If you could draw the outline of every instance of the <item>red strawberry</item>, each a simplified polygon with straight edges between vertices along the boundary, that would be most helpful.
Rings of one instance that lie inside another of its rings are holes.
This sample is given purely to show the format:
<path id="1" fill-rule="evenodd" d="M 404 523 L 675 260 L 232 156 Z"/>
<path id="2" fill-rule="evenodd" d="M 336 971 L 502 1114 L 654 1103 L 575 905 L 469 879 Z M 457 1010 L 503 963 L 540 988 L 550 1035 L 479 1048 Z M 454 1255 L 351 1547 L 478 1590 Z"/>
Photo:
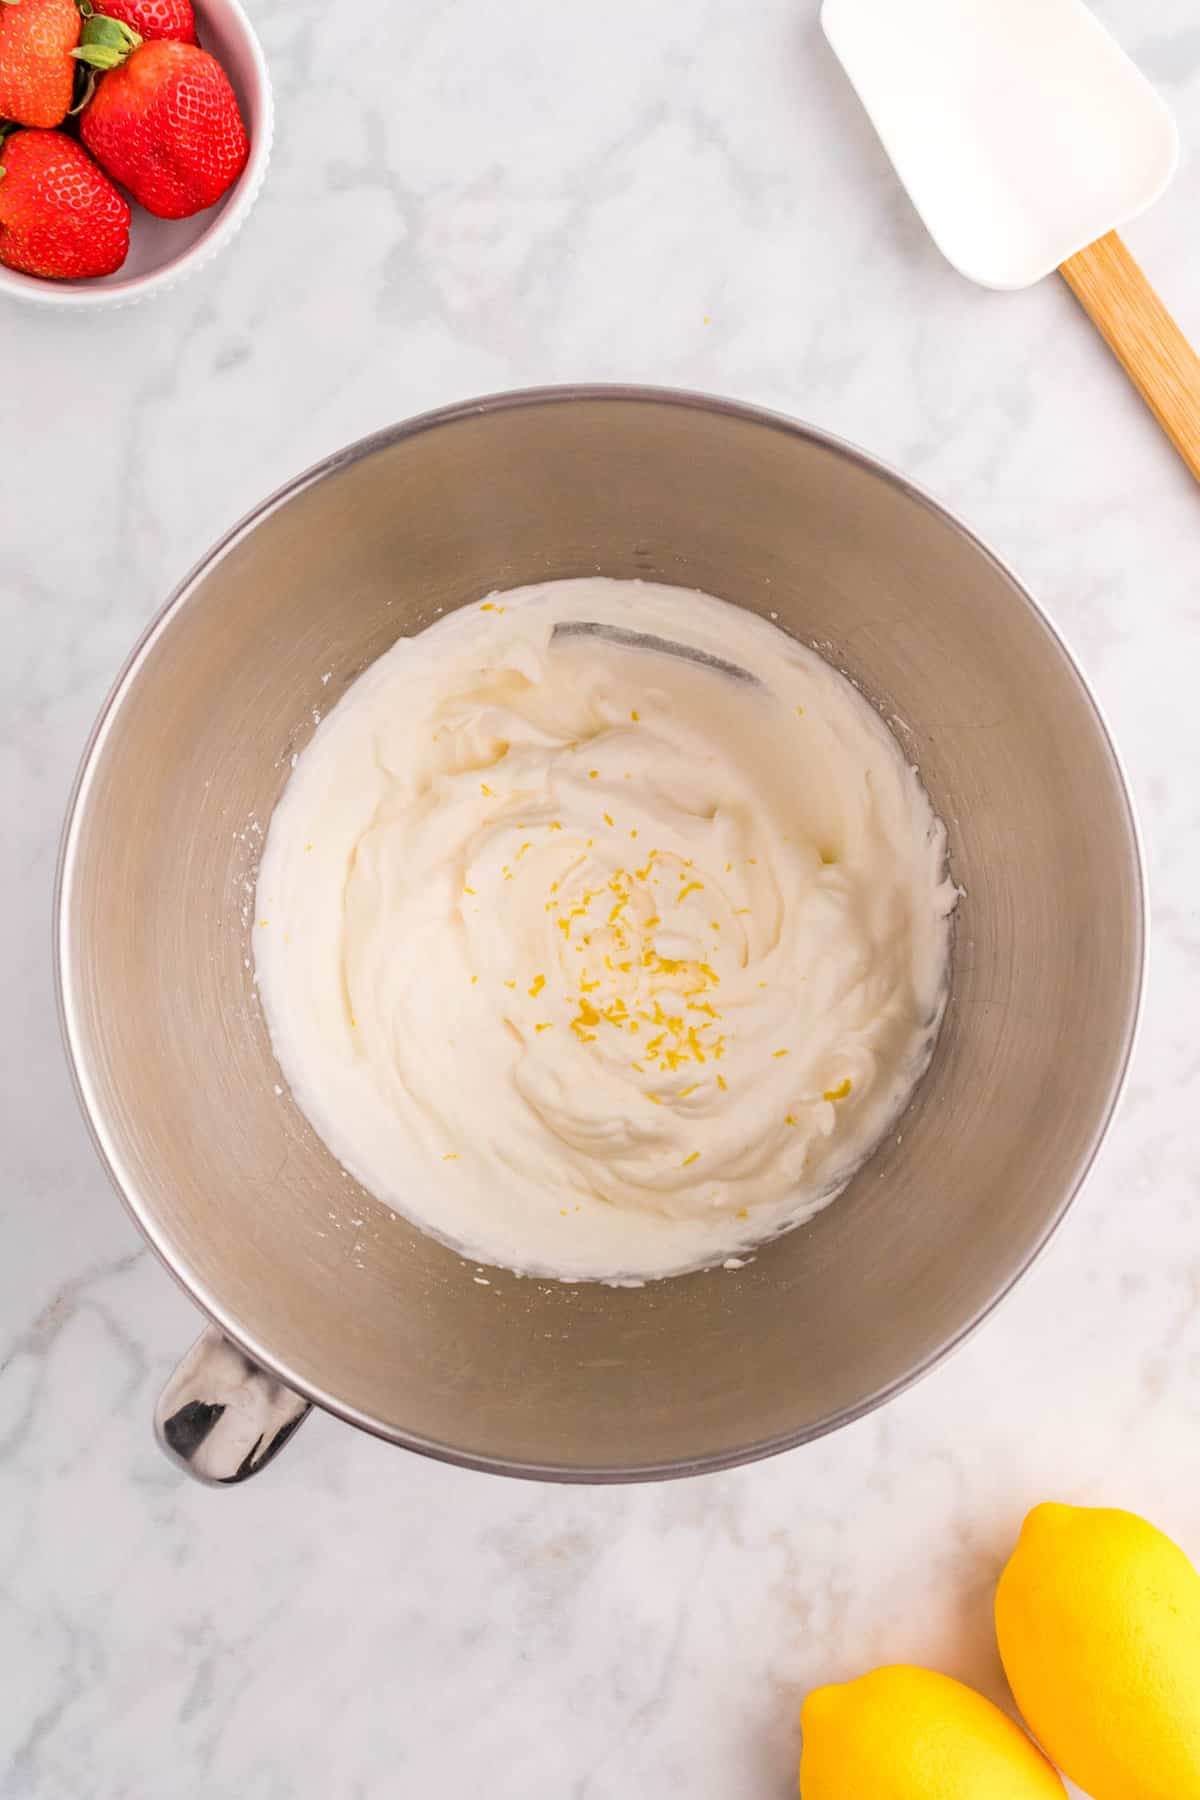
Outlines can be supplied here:
<path id="1" fill-rule="evenodd" d="M 214 204 L 240 175 L 248 158 L 248 141 L 235 96 L 224 71 L 212 56 L 195 46 L 166 40 L 144 43 L 138 34 L 117 21 L 97 16 L 86 21 L 77 57 L 107 71 L 79 116 L 82 141 L 112 177 L 126 187 L 149 212 L 164 218 L 184 218 Z"/>
<path id="2" fill-rule="evenodd" d="M 171 40 L 195 44 L 197 40 L 192 0 L 97 0 L 95 11 L 124 23 L 146 40 Z"/>
<path id="3" fill-rule="evenodd" d="M 0 117 L 32 127 L 54 127 L 63 121 L 71 104 L 75 70 L 71 52 L 80 40 L 80 18 L 74 0 L 0 0 Z"/>
<path id="4" fill-rule="evenodd" d="M 0 141 L 0 264 L 28 274 L 59 279 L 80 279 L 110 274 L 122 265 L 129 246 L 130 206 L 105 174 L 75 140 L 58 131 L 27 128 Z"/>

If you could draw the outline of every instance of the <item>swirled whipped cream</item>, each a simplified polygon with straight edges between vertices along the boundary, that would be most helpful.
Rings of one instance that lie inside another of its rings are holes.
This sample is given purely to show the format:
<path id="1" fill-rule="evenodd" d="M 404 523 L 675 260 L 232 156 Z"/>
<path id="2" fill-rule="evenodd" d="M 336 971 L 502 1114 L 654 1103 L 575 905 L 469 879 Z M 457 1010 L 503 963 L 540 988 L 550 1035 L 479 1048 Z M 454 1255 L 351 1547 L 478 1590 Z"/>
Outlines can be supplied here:
<path id="1" fill-rule="evenodd" d="M 397 1212 L 474 1258 L 562 1279 L 643 1280 L 728 1259 L 808 1216 L 838 1192 L 901 1111 L 928 1060 L 946 1001 L 952 888 L 944 833 L 916 773 L 870 704 L 822 658 L 747 611 L 690 590 L 595 578 L 499 593 L 399 642 L 353 683 L 304 749 L 270 824 L 258 883 L 255 943 L 258 986 L 277 1058 L 297 1102 L 342 1165 Z"/>

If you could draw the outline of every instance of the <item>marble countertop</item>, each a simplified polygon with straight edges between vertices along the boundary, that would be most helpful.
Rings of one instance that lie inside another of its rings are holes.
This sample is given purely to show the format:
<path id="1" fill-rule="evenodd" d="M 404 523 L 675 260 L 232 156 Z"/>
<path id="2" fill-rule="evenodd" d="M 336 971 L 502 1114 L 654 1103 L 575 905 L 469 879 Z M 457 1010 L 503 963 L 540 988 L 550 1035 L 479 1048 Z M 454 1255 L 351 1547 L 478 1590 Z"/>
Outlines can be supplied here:
<path id="1" fill-rule="evenodd" d="M 1190 1106 L 1200 1012 L 1200 495 L 1057 280 L 1020 295 L 985 293 L 953 275 L 924 236 L 818 31 L 817 0 L 611 0 L 605 5 L 253 0 L 277 86 L 279 140 L 263 199 L 232 251 L 168 295 L 135 311 L 59 316 L 7 305 L 0 312 L 5 437 L 0 572 L 6 648 L 3 720 L 6 1196 L 0 1242 L 0 1789 L 5 1799 L 340 1796 L 781 1798 L 794 1792 L 798 1704 L 808 1686 L 890 1660 L 926 1661 L 1001 1695 L 989 1592 L 1026 1507 L 1044 1497 L 1133 1506 L 1200 1554 L 1200 1132 Z M 130 643 L 172 584 L 225 526 L 294 471 L 359 435 L 428 406 L 511 385 L 613 378 L 712 390 L 791 412 L 868 446 L 956 508 L 1022 573 L 1081 656 L 1123 748 L 1147 836 L 1155 937 L 1145 1028 L 1118 1123 L 1069 1222 L 1016 1294 L 965 1350 L 888 1408 L 808 1449 L 734 1473 L 655 1488 L 579 1491 L 512 1483 L 419 1461 L 318 1415 L 269 1474 L 233 1493 L 207 1492 L 175 1475 L 150 1440 L 151 1403 L 199 1319 L 145 1248 L 105 1183 L 78 1118 L 59 1050 L 47 942 L 56 839 L 69 782 L 91 719 Z M 1200 341 L 1200 36 L 1193 0 L 1103 0 L 1098 8 L 1177 109 L 1187 150 L 1173 189 L 1127 236 L 1183 325 Z"/>

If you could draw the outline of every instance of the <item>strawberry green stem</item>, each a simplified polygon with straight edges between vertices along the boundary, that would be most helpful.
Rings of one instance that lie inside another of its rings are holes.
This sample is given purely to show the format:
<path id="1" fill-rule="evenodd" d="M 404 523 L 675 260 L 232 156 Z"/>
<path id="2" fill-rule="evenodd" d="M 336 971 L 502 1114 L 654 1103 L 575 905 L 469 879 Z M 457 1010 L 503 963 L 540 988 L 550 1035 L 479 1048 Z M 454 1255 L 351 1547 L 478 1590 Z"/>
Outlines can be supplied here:
<path id="1" fill-rule="evenodd" d="M 142 37 L 123 22 L 93 13 L 83 23 L 80 45 L 71 52 L 73 57 L 94 69 L 111 70 L 123 64 L 143 43 Z"/>

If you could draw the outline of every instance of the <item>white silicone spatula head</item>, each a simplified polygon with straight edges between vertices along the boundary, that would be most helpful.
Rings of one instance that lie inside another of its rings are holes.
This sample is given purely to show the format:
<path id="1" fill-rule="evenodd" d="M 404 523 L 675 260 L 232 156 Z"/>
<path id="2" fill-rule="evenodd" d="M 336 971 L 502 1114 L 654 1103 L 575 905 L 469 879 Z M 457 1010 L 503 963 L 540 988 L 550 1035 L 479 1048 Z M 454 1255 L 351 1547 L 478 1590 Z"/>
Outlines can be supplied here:
<path id="1" fill-rule="evenodd" d="M 1200 481 L 1200 360 L 1115 229 L 1149 206 L 1167 185 L 1178 159 L 1177 129 L 1166 105 L 1081 0 L 822 0 L 823 27 L 931 235 L 949 261 L 970 279 L 993 288 L 1022 289 L 1057 267 L 1196 479 Z"/>
<path id="2" fill-rule="evenodd" d="M 1082 0 L 823 0 L 822 21 L 826 35 L 860 97 L 903 183 L 938 247 L 962 274 L 992 288 L 1013 289 L 1031 285 L 1084 247 L 1147 208 L 1167 186 L 1178 158 L 1178 137 L 1170 110 Z"/>

